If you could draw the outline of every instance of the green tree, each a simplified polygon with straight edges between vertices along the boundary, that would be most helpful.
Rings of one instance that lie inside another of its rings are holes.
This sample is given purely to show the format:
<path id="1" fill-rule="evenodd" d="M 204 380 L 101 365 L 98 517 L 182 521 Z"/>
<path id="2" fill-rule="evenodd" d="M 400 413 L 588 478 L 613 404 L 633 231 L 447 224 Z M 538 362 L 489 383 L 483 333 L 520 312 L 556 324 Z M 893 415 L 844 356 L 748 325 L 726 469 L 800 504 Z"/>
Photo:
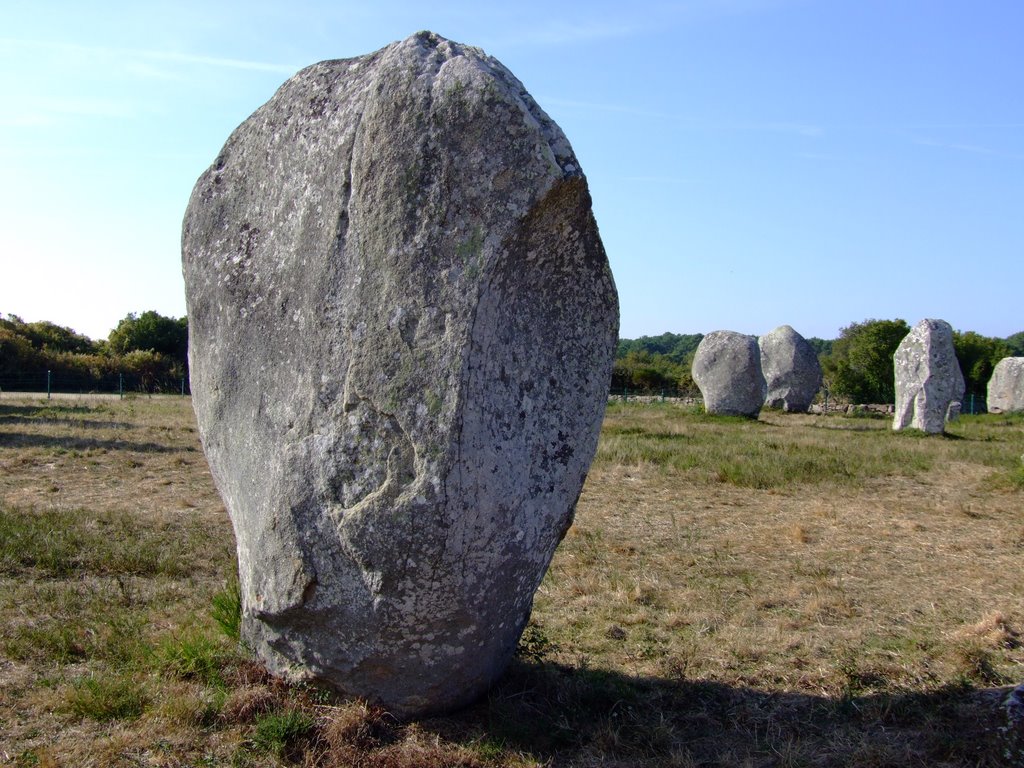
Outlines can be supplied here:
<path id="1" fill-rule="evenodd" d="M 154 311 L 147 311 L 139 315 L 130 312 L 109 335 L 107 343 L 107 354 L 119 359 L 120 366 L 137 384 L 144 391 L 176 390 L 188 376 L 187 360 L 188 332 L 187 318 L 165 317 Z"/>
<path id="2" fill-rule="evenodd" d="M 687 364 L 674 362 L 667 354 L 653 354 L 644 350 L 633 350 L 614 362 L 611 388 L 613 392 L 631 391 L 656 393 L 691 389 L 692 385 Z"/>
<path id="3" fill-rule="evenodd" d="M 0 321 L 0 376 L 7 377 L 16 377 L 23 376 L 33 373 L 42 368 L 38 353 L 27 338 L 13 330 L 7 324 Z"/>
<path id="4" fill-rule="evenodd" d="M 169 388 L 168 358 L 160 353 L 152 350 L 132 350 L 120 358 L 121 365 L 126 373 L 136 380 L 138 388 L 142 391 L 149 392 L 162 389 L 161 382 Z"/>
<path id="5" fill-rule="evenodd" d="M 834 341 L 832 340 L 827 340 L 816 337 L 811 337 L 806 340 L 818 356 L 821 359 L 830 355 L 831 354 Z"/>
<path id="6" fill-rule="evenodd" d="M 67 352 L 75 354 L 96 354 L 100 346 L 91 339 L 69 328 L 46 321 L 27 323 L 18 316 L 9 314 L 5 319 L 0 319 L 0 327 L 27 340 L 33 349 L 40 351 L 44 350 L 52 353 Z"/>
<path id="7" fill-rule="evenodd" d="M 108 338 L 107 347 L 111 354 L 121 356 L 133 351 L 152 351 L 182 361 L 187 359 L 187 319 L 183 317 L 179 319 L 163 316 L 154 311 L 147 311 L 139 315 L 130 312 L 111 332 Z"/>
<path id="8" fill-rule="evenodd" d="M 1006 338 L 1005 341 L 1009 348 L 1012 356 L 1024 356 L 1024 331 L 1021 331 Z"/>
<path id="9" fill-rule="evenodd" d="M 657 336 L 643 336 L 636 339 L 621 339 L 618 344 L 617 358 L 622 359 L 631 353 L 649 353 L 650 355 L 667 357 L 671 362 L 678 364 L 685 363 L 687 357 L 691 356 L 703 338 L 703 334 L 677 334 L 668 332 Z"/>
<path id="10" fill-rule="evenodd" d="M 831 354 L 824 361 L 826 383 L 833 395 L 859 403 L 891 403 L 895 401 L 894 367 L 893 356 L 902 339 L 911 331 L 905 320 L 879 320 L 869 319 L 843 328 L 839 338 L 833 343 Z"/>
<path id="11" fill-rule="evenodd" d="M 31 342 L 34 348 L 54 352 L 66 352 L 76 354 L 91 354 L 97 352 L 97 345 L 93 340 L 66 327 L 60 326 L 48 321 L 39 321 L 23 325 L 23 333 Z"/>
<path id="12" fill-rule="evenodd" d="M 153 311 L 138 316 L 131 314 L 121 321 L 106 344 L 95 342 L 71 330 L 47 321 L 27 323 L 13 314 L 0 319 L 0 387 L 37 386 L 50 380 L 45 374 L 49 371 L 56 386 L 83 391 L 116 388 L 124 375 L 124 386 L 143 391 L 179 391 L 187 377 L 187 319 L 166 318 Z"/>
<path id="13" fill-rule="evenodd" d="M 981 394 L 985 393 L 995 365 L 1003 358 L 1011 355 L 1011 350 L 1006 341 L 995 338 L 986 337 L 972 331 L 964 332 L 955 331 L 953 338 L 955 351 L 965 382 L 965 389 L 967 393 Z"/>

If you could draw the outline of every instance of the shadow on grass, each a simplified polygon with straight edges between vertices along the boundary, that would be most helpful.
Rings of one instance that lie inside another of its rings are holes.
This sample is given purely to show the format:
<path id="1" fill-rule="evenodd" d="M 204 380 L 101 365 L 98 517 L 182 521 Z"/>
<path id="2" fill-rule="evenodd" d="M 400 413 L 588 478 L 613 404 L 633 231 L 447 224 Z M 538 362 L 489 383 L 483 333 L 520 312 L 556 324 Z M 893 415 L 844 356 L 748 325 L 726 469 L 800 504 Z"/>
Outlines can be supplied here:
<path id="1" fill-rule="evenodd" d="M 469 727 L 495 746 L 526 753 L 550 765 L 743 765 L 762 766 L 1003 765 L 1003 747 L 996 733 L 1003 713 L 999 707 L 1010 688 L 979 690 L 966 685 L 951 686 L 930 692 L 881 693 L 833 698 L 799 693 L 767 692 L 711 682 L 632 677 L 609 671 L 517 660 L 485 698 L 455 716 L 421 723 L 443 738 L 458 737 L 449 730 Z"/>
<path id="2" fill-rule="evenodd" d="M 931 433 L 915 428 L 910 427 L 899 430 L 892 430 L 892 434 L 902 439 L 917 440 L 932 440 L 959 441 L 965 440 L 972 441 L 987 442 L 982 438 L 974 438 L 945 431 L 938 433 Z"/>
<path id="3" fill-rule="evenodd" d="M 5 416 L 0 411 L 0 424 L 41 425 L 58 425 L 77 428 L 90 429 L 120 429 L 124 430 L 135 429 L 135 425 L 126 422 L 79 419 L 18 416 Z"/>
<path id="4" fill-rule="evenodd" d="M 100 440 L 82 437 L 54 436 L 10 432 L 0 434 L 0 447 L 23 448 L 56 448 L 79 451 L 104 450 L 129 451 L 144 453 L 196 452 L 193 446 L 172 446 L 149 442 L 135 442 L 113 439 Z"/>
<path id="5" fill-rule="evenodd" d="M 19 416 L 28 417 L 32 416 L 43 417 L 52 413 L 90 413 L 96 409 L 83 405 L 59 405 L 42 402 L 38 405 L 15 405 L 0 403 L 0 419 L 9 416 Z"/>

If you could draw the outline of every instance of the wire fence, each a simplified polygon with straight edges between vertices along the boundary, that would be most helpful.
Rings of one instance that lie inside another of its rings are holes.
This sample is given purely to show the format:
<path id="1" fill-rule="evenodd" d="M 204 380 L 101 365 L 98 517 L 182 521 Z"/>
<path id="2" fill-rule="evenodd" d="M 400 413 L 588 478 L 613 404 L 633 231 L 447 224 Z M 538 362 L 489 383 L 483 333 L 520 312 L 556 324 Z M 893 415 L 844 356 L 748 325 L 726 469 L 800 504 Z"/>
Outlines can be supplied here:
<path id="1" fill-rule="evenodd" d="M 183 396 L 191 394 L 187 377 L 174 377 L 122 372 L 107 373 L 99 375 L 67 373 L 56 371 L 45 371 L 36 373 L 0 375 L 0 394 L 13 392 L 51 395 L 56 394 L 101 394 L 118 395 L 122 397 L 133 395 L 176 394 Z"/>
<path id="2" fill-rule="evenodd" d="M 609 389 L 609 399 L 613 400 L 646 402 L 657 401 L 665 402 L 669 401 L 703 403 L 702 396 L 699 390 L 689 390 L 674 388 L 650 388 L 646 389 L 634 388 L 614 388 Z"/>
<path id="3" fill-rule="evenodd" d="M 703 405 L 703 398 L 700 390 L 683 390 L 672 388 L 650 389 L 610 388 L 608 400 L 626 402 L 674 402 L 690 405 Z M 894 409 L 893 404 L 855 404 L 836 399 L 826 390 L 822 391 L 810 410 L 819 413 L 843 412 L 852 413 L 873 412 L 891 414 Z M 984 394 L 967 393 L 962 397 L 959 415 L 978 415 L 987 413 L 987 398 Z"/>
<path id="4" fill-rule="evenodd" d="M 987 399 L 985 395 L 969 393 L 965 394 L 961 404 L 961 414 L 974 415 L 987 413 Z"/>
<path id="5" fill-rule="evenodd" d="M 191 394 L 188 377 L 174 377 L 122 372 L 94 375 L 46 371 L 36 373 L 0 374 L 0 394 L 15 392 L 49 394 L 106 394 L 122 396 L 144 394 L 175 394 L 183 396 Z M 609 392 L 609 400 L 645 402 L 681 402 L 687 404 L 703 404 L 701 391 L 674 388 L 646 389 L 612 388 Z M 974 415 L 987 413 L 987 401 L 984 394 L 966 393 L 961 402 L 961 414 Z M 825 398 L 823 410 L 845 410 L 848 406 Z"/>

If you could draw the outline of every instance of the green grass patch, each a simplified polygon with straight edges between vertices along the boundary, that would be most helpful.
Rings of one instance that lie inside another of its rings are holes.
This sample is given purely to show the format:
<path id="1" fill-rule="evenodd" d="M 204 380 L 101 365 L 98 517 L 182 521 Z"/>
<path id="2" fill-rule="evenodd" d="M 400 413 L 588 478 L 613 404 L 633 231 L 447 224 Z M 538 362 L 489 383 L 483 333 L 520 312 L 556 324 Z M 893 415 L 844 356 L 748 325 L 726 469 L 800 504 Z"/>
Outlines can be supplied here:
<path id="1" fill-rule="evenodd" d="M 933 455 L 902 434 L 879 428 L 862 429 L 857 423 L 853 429 L 837 428 L 802 430 L 736 417 L 710 416 L 681 408 L 610 406 L 595 460 L 600 464 L 649 465 L 668 472 L 685 472 L 705 481 L 727 483 L 746 488 L 769 489 L 799 485 L 832 483 L 855 484 L 869 478 L 916 474 L 933 468 Z"/>
<path id="2" fill-rule="evenodd" d="M 118 665 L 123 668 L 134 669 L 142 665 L 151 651 L 144 634 L 146 622 L 142 614 L 127 611 L 115 605 L 106 605 L 94 614 L 71 614 L 41 615 L 28 622 L 4 629 L 0 637 L 5 654 L 14 660 L 47 662 L 62 665 L 91 660 L 100 660 Z"/>
<path id="3" fill-rule="evenodd" d="M 158 667 L 164 672 L 185 680 L 196 680 L 211 686 L 221 686 L 225 683 L 222 671 L 229 659 L 230 655 L 221 644 L 195 629 L 165 637 L 157 646 L 155 652 Z"/>
<path id="4" fill-rule="evenodd" d="M 1006 476 L 1006 485 L 1013 489 L 1020 491 L 1024 491 L 1024 465 L 1008 472 Z"/>
<path id="5" fill-rule="evenodd" d="M 163 575 L 178 576 L 187 572 L 182 545 L 171 532 L 145 525 L 126 513 L 97 513 L 84 510 L 34 510 L 1 506 L 0 511 L 0 573 L 15 575 L 26 573 L 57 578 L 78 574 L 121 574 L 147 576 Z"/>
<path id="6" fill-rule="evenodd" d="M 149 702 L 147 694 L 138 681 L 129 676 L 111 673 L 106 673 L 78 679 L 73 685 L 66 698 L 67 709 L 74 717 L 99 721 L 128 720 L 137 718 L 143 714 Z"/>
<path id="7" fill-rule="evenodd" d="M 953 442 L 950 452 L 957 461 L 974 462 L 998 470 L 989 477 L 988 484 L 995 490 L 1024 491 L 1024 414 L 983 414 L 972 416 L 963 416 L 946 427 L 949 435 L 958 439 Z"/>
<path id="8" fill-rule="evenodd" d="M 313 730 L 314 722 L 310 715 L 298 709 L 290 709 L 283 712 L 272 712 L 261 715 L 255 721 L 251 739 L 254 749 L 260 752 L 270 753 L 280 757 L 285 755 Z"/>
<path id="9" fill-rule="evenodd" d="M 3 648 L 5 655 L 14 660 L 25 661 L 32 659 L 51 662 L 62 665 L 76 662 L 86 658 L 89 654 L 87 635 L 80 626 L 53 621 L 45 621 L 36 625 L 22 625 L 10 630 L 10 637 L 4 637 Z"/>
<path id="10" fill-rule="evenodd" d="M 237 575 L 233 575 L 222 590 L 218 591 L 211 599 L 211 617 L 226 637 L 235 642 L 240 642 L 241 620 L 241 594 L 239 581 Z"/>

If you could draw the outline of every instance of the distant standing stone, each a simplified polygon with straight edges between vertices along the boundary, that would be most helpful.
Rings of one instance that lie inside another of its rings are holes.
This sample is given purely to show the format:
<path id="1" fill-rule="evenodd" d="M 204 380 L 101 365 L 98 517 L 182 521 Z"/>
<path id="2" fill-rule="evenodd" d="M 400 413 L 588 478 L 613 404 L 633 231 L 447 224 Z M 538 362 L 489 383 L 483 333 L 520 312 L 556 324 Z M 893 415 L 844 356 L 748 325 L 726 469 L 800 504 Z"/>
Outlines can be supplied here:
<path id="1" fill-rule="evenodd" d="M 360 58 L 322 62 L 299 72 L 232 134 L 214 164 L 198 179 L 184 220 L 183 262 L 188 302 L 192 388 L 203 446 L 235 528 L 243 602 L 243 638 L 273 671 L 294 678 L 317 678 L 407 716 L 453 709 L 480 695 L 506 667 L 529 616 L 533 596 L 570 521 L 596 445 L 607 397 L 618 327 L 617 297 L 583 173 L 564 134 L 501 63 L 482 52 L 424 32 Z"/>
<path id="2" fill-rule="evenodd" d="M 1024 357 L 1008 357 L 1002 359 L 995 367 L 988 385 L 987 396 L 987 410 L 994 413 L 1001 413 L 1020 412 L 1024 411 Z"/>
<path id="3" fill-rule="evenodd" d="M 822 372 L 817 355 L 809 343 L 789 325 L 783 325 L 758 338 L 763 373 L 767 386 L 766 407 L 792 412 L 807 412 L 822 383 Z"/>
<path id="4" fill-rule="evenodd" d="M 953 332 L 951 326 L 943 320 L 926 319 L 919 322 L 901 342 L 894 355 L 896 403 L 893 430 L 900 430 L 909 427 L 931 433 L 941 433 L 951 411 L 950 404 L 962 401 L 965 385 L 953 344 Z"/>
<path id="5" fill-rule="evenodd" d="M 704 336 L 695 353 L 692 368 L 692 375 L 703 396 L 706 413 L 725 415 L 739 415 L 756 418 L 765 401 L 766 383 L 762 372 L 761 359 L 756 337 L 729 331 L 715 331 Z"/>

